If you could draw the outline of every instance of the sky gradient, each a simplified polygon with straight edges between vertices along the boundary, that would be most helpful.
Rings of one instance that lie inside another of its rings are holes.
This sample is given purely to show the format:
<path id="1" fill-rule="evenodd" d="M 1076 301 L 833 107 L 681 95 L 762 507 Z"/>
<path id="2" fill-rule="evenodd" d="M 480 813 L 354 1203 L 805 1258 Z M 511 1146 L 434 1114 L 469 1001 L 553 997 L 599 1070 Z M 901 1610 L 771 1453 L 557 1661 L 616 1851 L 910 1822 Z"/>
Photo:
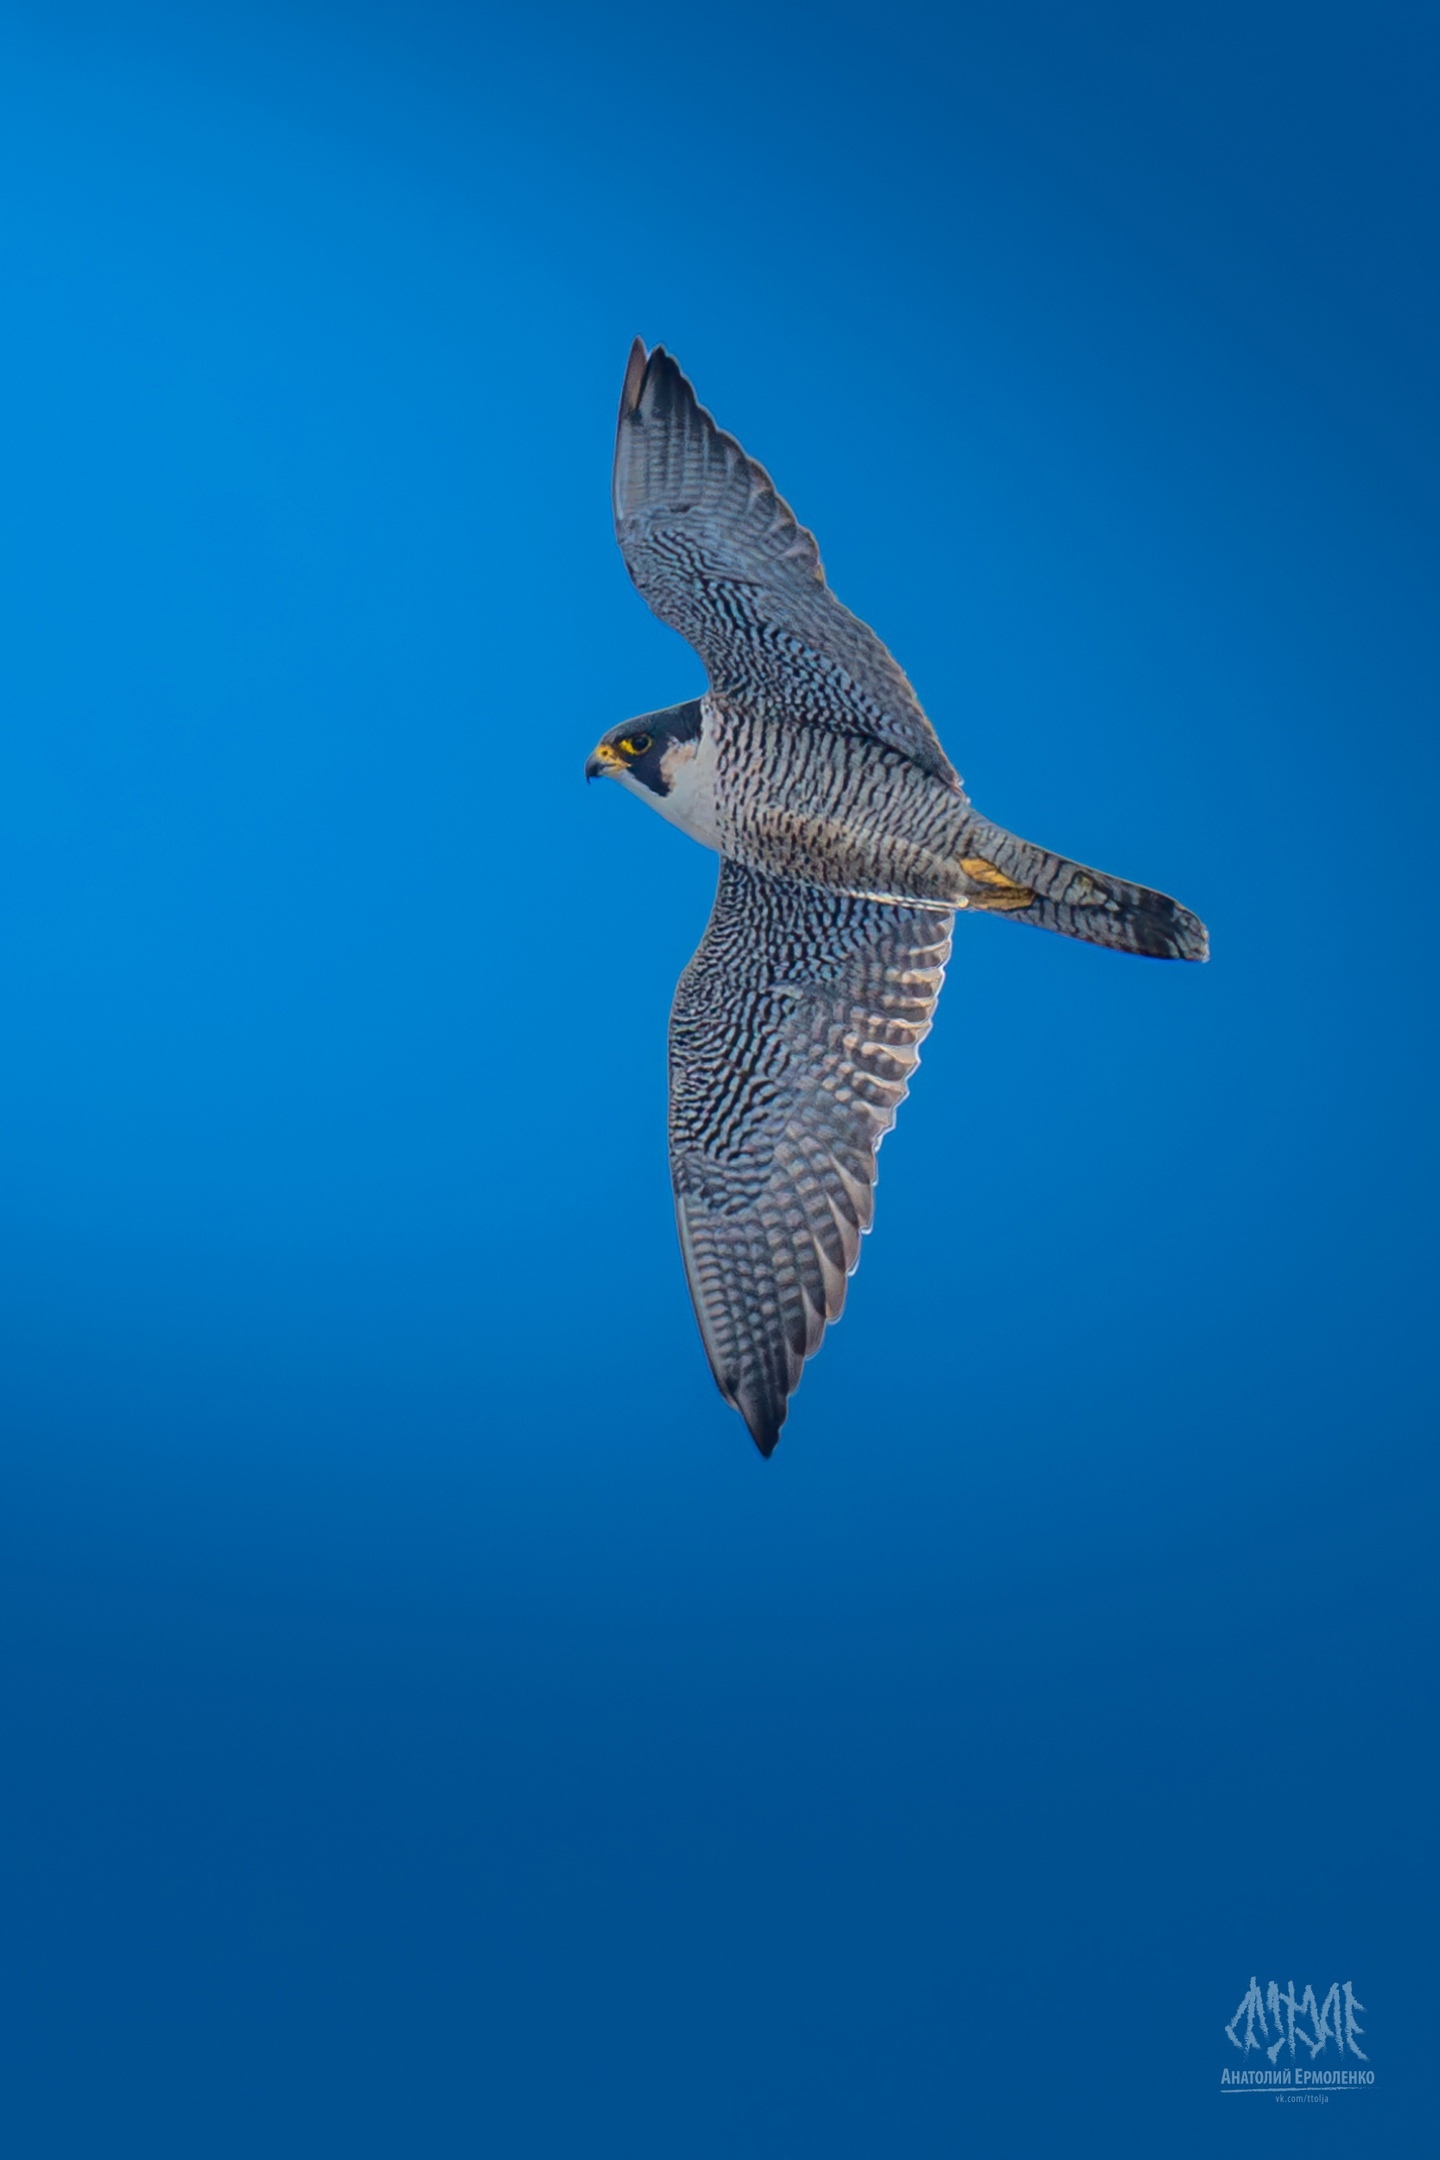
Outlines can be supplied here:
<path id="1" fill-rule="evenodd" d="M 1270 2151 L 1274 2103 L 1220 2095 L 1226 2026 L 1250 1980 L 1356 1986 L 1377 2087 L 1333 2099 L 1299 2134 L 1358 2155 L 1417 2150 L 1434 2018 L 1434 854 L 1437 528 L 1436 29 L 1416 9 L 740 6 L 622 22 L 609 10 L 224 5 L 9 9 L 0 46 L 5 485 L 0 491 L 0 1352 L 6 2146 L 20 2156 L 626 2154 L 627 2160 Z M 896 651 L 983 813 L 1041 843 L 1178 895 L 1210 924 L 1211 966 L 1162 969 L 988 920 L 962 922 L 924 1067 L 883 1155 L 876 1224 L 849 1301 L 766 1466 L 708 1379 L 675 1245 L 664 1140 L 665 1016 L 710 905 L 713 859 L 581 769 L 605 727 L 700 690 L 700 664 L 631 591 L 611 535 L 607 477 L 618 384 L 634 334 L 666 343 L 818 536 L 831 583 Z"/>

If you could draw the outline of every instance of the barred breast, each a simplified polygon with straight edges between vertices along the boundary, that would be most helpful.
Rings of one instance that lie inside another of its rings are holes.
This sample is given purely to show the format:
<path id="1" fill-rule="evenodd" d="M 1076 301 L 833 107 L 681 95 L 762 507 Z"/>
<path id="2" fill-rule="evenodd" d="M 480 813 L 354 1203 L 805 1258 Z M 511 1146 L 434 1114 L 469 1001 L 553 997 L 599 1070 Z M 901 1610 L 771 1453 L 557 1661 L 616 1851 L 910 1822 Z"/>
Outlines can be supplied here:
<path id="1" fill-rule="evenodd" d="M 744 698 L 711 694 L 705 701 L 705 733 L 713 742 L 713 823 L 721 853 L 762 872 L 868 898 L 955 905 L 970 885 L 960 867 L 973 814 L 966 797 L 940 778 L 922 771 L 908 756 L 866 737 L 810 725 L 796 717 L 777 718 Z"/>

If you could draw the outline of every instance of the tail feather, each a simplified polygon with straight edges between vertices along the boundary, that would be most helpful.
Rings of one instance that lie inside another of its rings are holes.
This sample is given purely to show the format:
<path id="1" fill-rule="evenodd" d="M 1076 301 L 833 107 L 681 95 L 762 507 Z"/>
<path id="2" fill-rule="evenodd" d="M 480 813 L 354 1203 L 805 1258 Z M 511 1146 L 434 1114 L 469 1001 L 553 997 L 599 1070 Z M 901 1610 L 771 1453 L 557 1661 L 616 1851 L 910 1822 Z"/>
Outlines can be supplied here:
<path id="1" fill-rule="evenodd" d="M 1109 876 L 1043 850 L 978 817 L 967 828 L 961 867 L 970 888 L 963 904 L 974 910 L 1003 913 L 1009 918 L 1112 949 L 1158 958 L 1203 961 L 1208 958 L 1208 932 L 1197 916 L 1162 893 Z"/>

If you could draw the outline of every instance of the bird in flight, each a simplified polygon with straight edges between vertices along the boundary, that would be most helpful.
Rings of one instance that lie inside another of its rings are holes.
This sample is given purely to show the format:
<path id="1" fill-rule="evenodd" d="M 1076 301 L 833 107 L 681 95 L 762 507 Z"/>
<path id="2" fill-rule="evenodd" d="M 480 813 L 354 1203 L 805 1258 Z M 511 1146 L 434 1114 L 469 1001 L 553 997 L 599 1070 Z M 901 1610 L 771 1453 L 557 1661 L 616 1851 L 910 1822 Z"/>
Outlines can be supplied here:
<path id="1" fill-rule="evenodd" d="M 992 913 L 1126 953 L 1198 962 L 1208 956 L 1205 925 L 1172 899 L 1048 853 L 978 816 L 903 672 L 878 638 L 828 589 L 814 536 L 799 523 L 764 471 L 704 410 L 673 357 L 636 339 L 625 371 L 612 475 L 616 534 L 630 577 L 655 614 L 694 646 L 709 677 L 704 696 L 624 722 L 603 737 L 586 764 L 587 778 L 609 777 L 721 857 L 711 921 L 675 992 L 669 1032 L 669 1143 L 680 1243 L 705 1349 L 721 1394 L 741 1414 L 762 1456 L 772 1454 L 804 1365 L 838 1315 L 872 1215 L 877 1150 L 903 1099 L 941 987 L 956 912 Z"/>

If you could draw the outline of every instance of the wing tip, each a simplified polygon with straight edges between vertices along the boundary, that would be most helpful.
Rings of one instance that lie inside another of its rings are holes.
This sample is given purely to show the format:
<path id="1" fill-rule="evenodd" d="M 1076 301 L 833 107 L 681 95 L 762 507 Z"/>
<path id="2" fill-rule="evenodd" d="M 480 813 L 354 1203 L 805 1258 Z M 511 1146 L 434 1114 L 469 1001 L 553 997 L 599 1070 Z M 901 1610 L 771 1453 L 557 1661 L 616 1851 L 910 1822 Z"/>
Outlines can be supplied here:
<path id="1" fill-rule="evenodd" d="M 701 413 L 692 387 L 674 358 L 661 343 L 647 350 L 643 338 L 637 336 L 632 344 L 623 379 L 612 471 L 612 506 L 617 527 L 626 515 L 632 480 L 643 475 L 646 453 L 640 446 L 649 425 L 674 423 L 677 419 L 688 428 L 698 416 L 716 433 L 713 419 Z"/>
<path id="2" fill-rule="evenodd" d="M 638 407 L 650 356 L 643 339 L 637 335 L 632 344 L 623 381 L 620 405 L 620 416 L 622 420 L 633 414 Z"/>
<path id="3" fill-rule="evenodd" d="M 647 349 L 642 337 L 636 336 L 631 348 L 622 385 L 619 418 L 622 428 L 625 422 L 665 421 L 693 407 L 715 433 L 720 433 L 711 415 L 703 412 L 693 387 L 672 353 L 662 343 Z"/>
<path id="4" fill-rule="evenodd" d="M 741 1418 L 759 1454 L 767 1461 L 773 1455 L 789 1413 L 789 1396 L 783 1394 L 778 1397 L 768 1388 L 759 1393 L 747 1385 L 734 1369 L 723 1364 L 712 1348 L 702 1308 L 692 1286 L 692 1296 L 716 1387 L 724 1403 Z"/>
<path id="5" fill-rule="evenodd" d="M 732 1396 L 727 1398 L 739 1412 L 761 1457 L 767 1461 L 773 1456 L 788 1409 L 788 1402 L 782 1403 L 777 1411 L 771 1403 L 746 1406 Z"/>

